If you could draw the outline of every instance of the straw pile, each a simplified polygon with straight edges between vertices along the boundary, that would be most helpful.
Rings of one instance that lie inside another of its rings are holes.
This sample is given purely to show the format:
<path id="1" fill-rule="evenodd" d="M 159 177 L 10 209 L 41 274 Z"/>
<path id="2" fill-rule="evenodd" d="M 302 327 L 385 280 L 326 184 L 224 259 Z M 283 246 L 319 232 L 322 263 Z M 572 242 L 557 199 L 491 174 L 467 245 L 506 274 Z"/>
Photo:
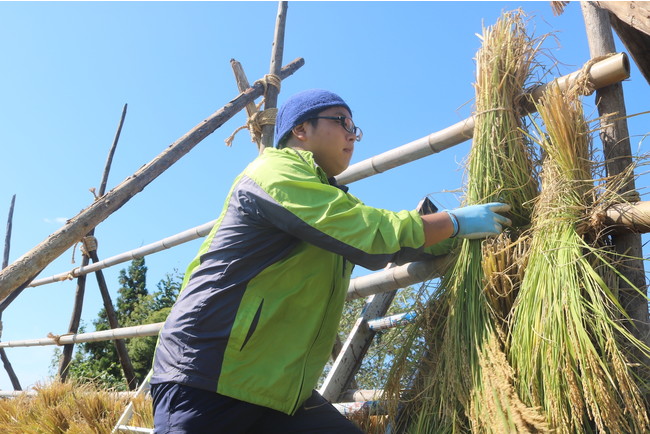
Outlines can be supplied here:
<path id="1" fill-rule="evenodd" d="M 492 240 L 462 240 L 455 264 L 441 280 L 439 291 L 405 340 L 404 353 L 396 357 L 386 395 L 397 402 L 390 409 L 391 424 L 400 432 L 416 433 L 593 432 L 649 432 L 646 406 L 629 368 L 630 364 L 622 348 L 634 348 L 644 354 L 650 354 L 618 321 L 624 313 L 614 298 L 616 277 L 602 235 L 593 230 L 585 218 L 595 206 L 613 199 L 602 185 L 594 189 L 588 134 L 575 89 L 563 95 L 554 85 L 537 107 L 547 131 L 537 128 L 537 136 L 544 138 L 531 143 L 523 114 L 517 112 L 527 82 L 533 75 L 536 55 L 542 40 L 527 37 L 523 13 L 517 11 L 504 14 L 493 27 L 484 29 L 481 48 L 477 55 L 476 106 L 474 140 L 467 164 L 464 205 L 499 201 L 511 204 L 513 227 Z M 546 155 L 540 194 L 538 152 Z"/>
<path id="2" fill-rule="evenodd" d="M 549 422 L 559 433 L 606 432 L 648 432 L 649 428 L 645 405 L 629 367 L 629 362 L 622 349 L 631 345 L 648 355 L 648 349 L 617 321 L 625 314 L 614 296 L 615 288 L 609 286 L 617 280 L 607 276 L 613 272 L 607 250 L 596 233 L 582 232 L 590 228 L 588 222 L 589 210 L 599 202 L 609 200 L 607 190 L 594 187 L 588 130 L 575 89 L 563 93 L 553 85 L 536 106 L 547 131 L 540 143 L 547 155 L 542 170 L 542 190 L 535 208 L 532 243 L 521 288 L 514 307 L 511 329 L 510 358 L 517 373 L 519 394 L 531 405 L 541 406 Z"/>
<path id="3" fill-rule="evenodd" d="M 420 367 L 418 380 L 412 385 L 417 391 L 404 413 L 408 415 L 405 429 L 411 432 L 459 432 L 477 429 L 482 426 L 501 425 L 495 432 L 506 431 L 519 420 L 532 419 L 533 424 L 538 422 L 538 415 L 520 403 L 514 404 L 508 397 L 515 397 L 512 374 L 505 361 L 503 320 L 509 311 L 517 289 L 518 266 L 511 251 L 521 251 L 523 244 L 517 242 L 519 229 L 514 229 L 488 244 L 478 240 L 462 240 L 456 262 L 441 282 L 437 316 L 443 318 L 444 327 L 429 329 L 432 323 L 420 323 L 429 339 L 428 364 Z M 465 205 L 502 201 L 513 205 L 510 217 L 515 228 L 524 228 L 530 223 L 531 203 L 538 191 L 534 169 L 534 154 L 526 137 L 522 132 L 523 118 L 516 110 L 533 66 L 534 55 L 539 42 L 526 36 L 524 15 L 518 11 L 506 14 L 492 27 L 483 30 L 483 46 L 477 55 L 476 107 L 474 140 L 467 164 Z M 484 270 L 482 259 L 484 255 L 491 259 Z M 494 386 L 500 390 L 496 395 L 492 391 Z"/>
<path id="4" fill-rule="evenodd" d="M 129 398 L 86 384 L 53 382 L 47 385 L 36 387 L 37 394 L 33 396 L 25 395 L 11 399 L 0 399 L 0 432 L 8 434 L 40 433 L 99 434 L 110 434 L 117 421 L 129 402 Z M 154 426 L 151 411 L 151 398 L 140 397 L 134 400 L 134 415 L 130 423 L 135 426 L 146 427 Z"/>

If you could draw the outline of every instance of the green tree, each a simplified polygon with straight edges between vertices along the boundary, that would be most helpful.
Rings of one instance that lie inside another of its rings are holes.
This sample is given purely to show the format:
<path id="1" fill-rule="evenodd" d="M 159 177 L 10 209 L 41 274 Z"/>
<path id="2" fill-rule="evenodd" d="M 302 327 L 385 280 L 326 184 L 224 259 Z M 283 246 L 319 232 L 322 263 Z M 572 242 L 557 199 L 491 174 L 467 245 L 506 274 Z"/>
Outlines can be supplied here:
<path id="1" fill-rule="evenodd" d="M 144 258 L 135 258 L 131 263 L 127 271 L 122 268 L 118 279 L 120 286 L 118 291 L 119 295 L 117 299 L 116 306 L 118 320 L 122 326 L 133 325 L 129 324 L 132 314 L 144 297 L 148 296 L 148 291 L 146 287 L 146 277 L 147 269 Z"/>
<path id="2" fill-rule="evenodd" d="M 120 285 L 116 302 L 116 313 L 120 327 L 163 322 L 176 299 L 182 282 L 182 277 L 177 270 L 167 274 L 157 285 L 157 290 L 150 295 L 146 287 L 146 277 L 147 269 L 144 258 L 139 258 L 132 261 L 127 270 L 121 269 L 118 280 Z M 111 388 L 122 389 L 126 386 L 113 341 L 101 341 L 99 342 L 90 342 L 78 345 L 70 369 L 70 376 L 81 381 L 92 381 Z M 151 368 L 157 338 L 152 336 L 126 339 L 127 350 L 135 371 L 138 382 L 142 381 Z M 96 331 L 109 330 L 109 326 L 105 309 L 102 308 L 93 322 Z M 55 352 L 56 361 L 61 352 Z"/>

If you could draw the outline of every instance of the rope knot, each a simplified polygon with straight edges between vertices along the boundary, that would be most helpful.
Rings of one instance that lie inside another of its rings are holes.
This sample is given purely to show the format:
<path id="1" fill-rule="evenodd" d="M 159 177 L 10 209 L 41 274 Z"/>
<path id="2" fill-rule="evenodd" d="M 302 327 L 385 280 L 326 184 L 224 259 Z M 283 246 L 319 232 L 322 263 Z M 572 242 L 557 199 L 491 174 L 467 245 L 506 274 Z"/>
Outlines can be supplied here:
<path id="1" fill-rule="evenodd" d="M 613 56 L 618 53 L 610 53 L 592 58 L 584 64 L 577 76 L 572 86 L 578 87 L 584 95 L 591 95 L 596 89 L 595 85 L 591 80 L 590 73 L 591 69 L 595 63 L 599 62 Z"/>
<path id="2" fill-rule="evenodd" d="M 255 81 L 254 85 L 262 84 L 264 88 L 264 98 L 260 103 L 256 105 L 257 111 L 251 115 L 249 117 L 246 124 L 238 128 L 225 140 L 226 146 L 231 147 L 235 136 L 238 132 L 244 129 L 248 129 L 251 135 L 251 141 L 258 144 L 261 143 L 262 130 L 264 125 L 275 125 L 277 113 L 277 108 L 271 108 L 261 111 L 260 109 L 265 100 L 269 85 L 274 86 L 279 92 L 281 87 L 281 79 L 278 75 L 272 74 L 267 74 L 261 79 Z"/>
<path id="3" fill-rule="evenodd" d="M 81 248 L 82 254 L 86 256 L 90 256 L 89 253 L 97 250 L 98 244 L 96 237 L 92 236 L 87 236 L 81 239 Z"/>
<path id="4" fill-rule="evenodd" d="M 54 340 L 57 346 L 65 345 L 60 343 L 60 339 L 65 336 L 74 335 L 74 333 L 67 333 L 60 335 L 56 335 L 50 332 L 49 332 L 47 336 L 49 338 Z"/>

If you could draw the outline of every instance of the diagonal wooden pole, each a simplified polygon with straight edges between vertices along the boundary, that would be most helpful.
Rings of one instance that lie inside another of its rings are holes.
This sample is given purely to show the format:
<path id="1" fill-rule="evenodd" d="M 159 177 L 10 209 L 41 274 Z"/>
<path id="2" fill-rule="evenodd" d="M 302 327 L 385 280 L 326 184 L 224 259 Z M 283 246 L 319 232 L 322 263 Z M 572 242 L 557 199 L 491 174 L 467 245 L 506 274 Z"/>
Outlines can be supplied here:
<path id="1" fill-rule="evenodd" d="M 151 182 L 188 152 L 201 141 L 213 132 L 248 104 L 263 94 L 264 88 L 263 83 L 257 83 L 228 103 L 176 141 L 150 162 L 74 217 L 69 220 L 64 226 L 6 268 L 0 272 L 0 300 L 4 299 L 21 286 L 32 280 L 43 268 L 77 242 L 93 228 L 126 203 L 132 197 L 141 191 Z M 279 76 L 283 79 L 291 75 L 305 63 L 300 57 L 281 69 Z"/>
<path id="2" fill-rule="evenodd" d="M 3 269 L 7 267 L 9 258 L 12 228 L 13 217 L 16 195 L 14 194 L 11 201 L 7 223 L 3 257 L 2 266 Z M 19 380 L 5 352 L 4 348 L 0 348 L 0 358 L 13 386 L 14 390 L 18 391 L 22 390 Z M 2 324 L 1 320 L 2 312 L 0 309 L 0 335 L 2 328 Z"/>
<path id="3" fill-rule="evenodd" d="M 124 340 L 115 340 L 114 345 L 127 383 L 130 390 L 134 390 L 137 386 L 137 380 Z M 96 270 L 96 277 L 111 329 L 115 329 L 120 327 L 102 270 Z M 83 305 L 86 277 L 81 275 L 77 280 L 77 290 L 75 294 L 75 302 L 68 332 L 75 335 L 78 331 Z M 105 193 L 109 173 L 116 148 L 124 122 L 127 110 L 127 105 L 125 103 L 115 136 L 107 157 L 98 194 L 101 198 Z M 74 347 L 74 343 L 64 345 L 59 365 L 59 376 L 61 381 L 65 381 L 67 377 Z M 94 228 L 85 237 L 93 237 L 94 247 L 84 249 L 82 266 L 87 266 L 91 258 L 97 263 L 96 242 L 94 242 Z"/>
<path id="4" fill-rule="evenodd" d="M 242 92 L 249 88 L 250 84 L 246 75 L 240 62 L 233 58 L 230 61 L 234 76 L 235 76 L 236 83 L 239 91 Z M 255 115 L 258 111 L 256 104 L 252 102 L 246 105 L 246 111 L 249 119 Z M 255 141 L 258 148 L 258 152 L 261 152 L 261 143 L 255 140 L 255 136 L 252 131 L 250 131 L 253 141 Z"/>

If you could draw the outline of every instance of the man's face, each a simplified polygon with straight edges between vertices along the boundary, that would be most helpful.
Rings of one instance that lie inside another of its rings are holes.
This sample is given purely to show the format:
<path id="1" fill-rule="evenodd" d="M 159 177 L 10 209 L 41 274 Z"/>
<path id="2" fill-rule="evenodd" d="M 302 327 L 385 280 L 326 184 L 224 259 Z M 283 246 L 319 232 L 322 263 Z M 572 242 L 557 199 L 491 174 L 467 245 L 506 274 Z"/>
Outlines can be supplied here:
<path id="1" fill-rule="evenodd" d="M 314 127 L 309 121 L 302 124 L 305 138 L 302 142 L 302 148 L 312 152 L 316 162 L 326 173 L 330 178 L 341 173 L 348 167 L 353 154 L 356 135 L 347 131 L 338 120 L 330 119 L 319 119 Z M 347 109 L 343 107 L 331 107 L 317 114 L 320 116 L 343 116 L 351 118 L 351 115 Z"/>

